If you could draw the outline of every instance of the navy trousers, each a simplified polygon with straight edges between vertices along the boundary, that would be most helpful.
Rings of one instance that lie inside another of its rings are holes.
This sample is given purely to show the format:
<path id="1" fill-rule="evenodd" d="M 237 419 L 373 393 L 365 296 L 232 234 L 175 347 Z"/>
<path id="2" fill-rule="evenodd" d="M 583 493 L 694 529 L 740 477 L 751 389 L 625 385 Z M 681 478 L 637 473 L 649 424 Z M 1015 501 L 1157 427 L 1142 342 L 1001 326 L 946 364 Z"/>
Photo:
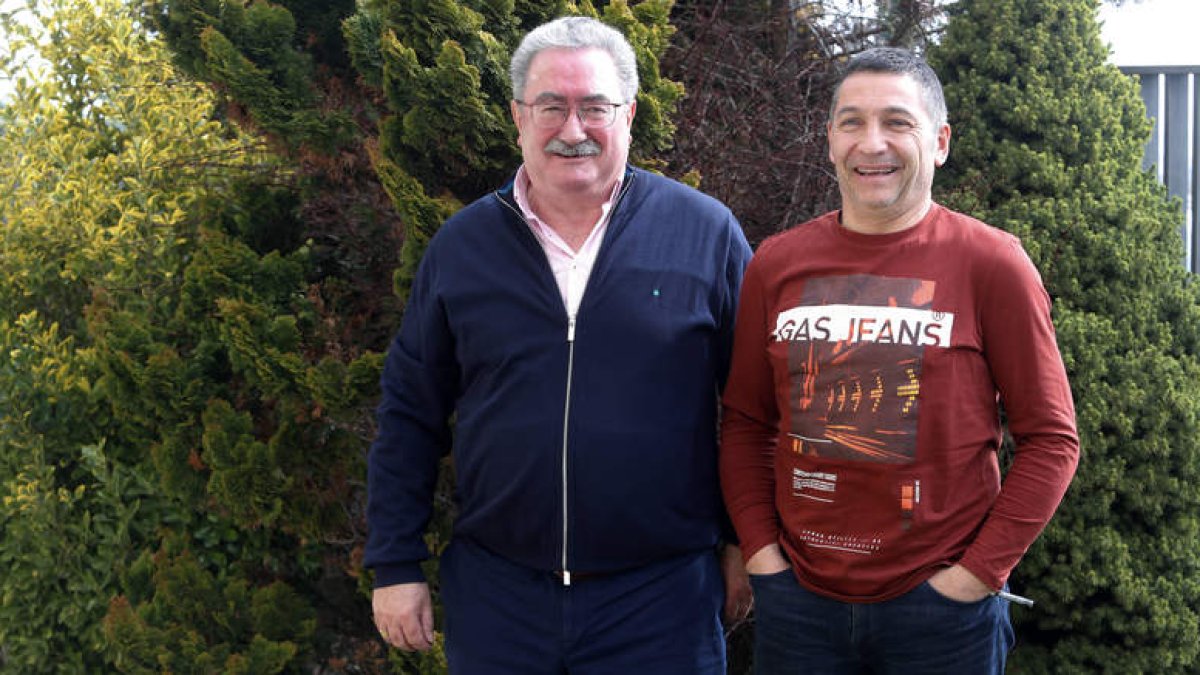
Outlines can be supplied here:
<path id="1" fill-rule="evenodd" d="M 939 594 L 926 582 L 894 600 L 872 603 L 846 603 L 820 596 L 801 586 L 790 569 L 771 575 L 750 575 L 755 599 L 755 672 L 760 675 L 1003 675 L 1007 655 L 1014 643 L 1007 600 L 992 596 L 970 603 L 957 602 Z"/>
<path id="2" fill-rule="evenodd" d="M 455 539 L 440 559 L 441 596 L 445 615 L 446 653 L 452 675 L 607 675 L 722 675 L 725 671 L 725 646 L 720 618 L 725 589 L 715 551 L 691 554 L 623 572 L 575 579 L 568 588 L 554 574 L 517 565 L 469 542 Z"/>

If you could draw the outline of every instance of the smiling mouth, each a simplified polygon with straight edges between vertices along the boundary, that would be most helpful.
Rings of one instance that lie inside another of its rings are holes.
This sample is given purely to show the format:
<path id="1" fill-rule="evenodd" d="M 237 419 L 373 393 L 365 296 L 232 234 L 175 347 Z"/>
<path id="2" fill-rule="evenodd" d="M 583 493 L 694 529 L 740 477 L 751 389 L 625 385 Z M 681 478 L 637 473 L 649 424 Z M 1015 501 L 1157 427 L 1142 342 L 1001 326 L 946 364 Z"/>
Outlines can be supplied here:
<path id="1" fill-rule="evenodd" d="M 552 152 L 549 154 L 562 158 L 571 159 L 595 157 L 598 153 L 586 150 L 578 150 L 580 151 L 568 152 Z"/>
<path id="2" fill-rule="evenodd" d="M 897 172 L 898 168 L 894 167 L 874 168 L 864 168 L 860 167 L 854 169 L 855 173 L 862 176 L 870 177 L 890 175 Z"/>

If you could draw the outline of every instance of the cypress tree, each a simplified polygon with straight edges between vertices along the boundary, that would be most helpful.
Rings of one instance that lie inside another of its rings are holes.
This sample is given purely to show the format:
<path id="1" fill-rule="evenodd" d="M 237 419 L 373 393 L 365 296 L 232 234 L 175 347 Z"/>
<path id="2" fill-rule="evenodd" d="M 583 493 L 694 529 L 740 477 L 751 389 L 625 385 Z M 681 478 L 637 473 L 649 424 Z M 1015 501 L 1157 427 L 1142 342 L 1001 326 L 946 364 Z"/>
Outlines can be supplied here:
<path id="1" fill-rule="evenodd" d="M 1200 562 L 1197 413 L 1200 408 L 1200 325 L 1195 280 L 1182 268 L 1181 209 L 1141 166 L 1142 149 L 1150 128 L 1134 81 L 1107 63 L 1107 49 L 1100 39 L 1096 0 L 962 0 L 956 7 L 941 43 L 929 51 L 929 60 L 943 79 L 954 133 L 949 162 L 938 174 L 937 192 L 941 201 L 1021 237 L 1054 300 L 1055 320 L 1076 403 L 1082 452 L 1079 471 L 1057 515 L 1012 576 L 1013 589 L 1038 600 L 1034 609 L 1013 607 L 1019 643 L 1011 662 L 1011 672 L 1088 672 L 1143 673 L 1196 672 L 1200 642 Z"/>
<path id="2" fill-rule="evenodd" d="M 236 197 L 243 187 L 266 194 L 285 171 L 259 140 L 214 121 L 215 101 L 209 88 L 180 76 L 161 41 L 139 29 L 138 15 L 125 0 L 38 0 L 24 19 L 3 24 L 15 53 L 38 56 L 36 70 L 0 67 L 15 83 L 15 96 L 0 109 L 0 186 L 0 506 L 0 671 L 73 673 L 177 670 L 182 662 L 205 672 L 278 672 L 308 659 L 315 625 L 312 597 L 300 597 L 290 583 L 313 578 L 319 555 L 303 540 L 326 537 L 349 492 L 331 479 L 357 458 L 348 434 L 333 423 L 357 396 L 346 368 L 310 367 L 300 354 L 321 348 L 312 305 L 306 297 L 304 253 L 259 255 L 224 229 L 228 221 L 263 214 Z M 293 453 L 305 441 L 318 452 Z"/>

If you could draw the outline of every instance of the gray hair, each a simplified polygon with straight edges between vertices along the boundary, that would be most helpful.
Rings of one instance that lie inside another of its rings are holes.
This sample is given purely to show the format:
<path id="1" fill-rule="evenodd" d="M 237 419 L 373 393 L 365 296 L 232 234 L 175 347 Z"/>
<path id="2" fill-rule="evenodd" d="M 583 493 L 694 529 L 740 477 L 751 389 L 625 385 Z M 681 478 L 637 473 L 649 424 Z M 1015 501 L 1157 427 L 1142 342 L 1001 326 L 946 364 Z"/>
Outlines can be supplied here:
<path id="1" fill-rule="evenodd" d="M 602 49 L 610 55 L 616 67 L 621 87 L 622 104 L 635 101 L 638 90 L 638 77 L 636 57 L 631 46 L 619 31 L 595 19 L 578 16 L 560 18 L 537 27 L 526 35 L 512 56 L 510 67 L 510 73 L 514 101 L 523 101 L 528 72 L 534 57 L 543 50 L 552 48 L 571 49 Z"/>
<path id="2" fill-rule="evenodd" d="M 922 58 L 907 50 L 893 47 L 879 47 L 866 50 L 852 57 L 839 74 L 830 109 L 830 119 L 835 114 L 841 87 L 845 80 L 851 75 L 858 72 L 899 74 L 912 77 L 919 85 L 926 112 L 938 128 L 947 122 L 948 116 L 943 90 L 938 76 Z"/>

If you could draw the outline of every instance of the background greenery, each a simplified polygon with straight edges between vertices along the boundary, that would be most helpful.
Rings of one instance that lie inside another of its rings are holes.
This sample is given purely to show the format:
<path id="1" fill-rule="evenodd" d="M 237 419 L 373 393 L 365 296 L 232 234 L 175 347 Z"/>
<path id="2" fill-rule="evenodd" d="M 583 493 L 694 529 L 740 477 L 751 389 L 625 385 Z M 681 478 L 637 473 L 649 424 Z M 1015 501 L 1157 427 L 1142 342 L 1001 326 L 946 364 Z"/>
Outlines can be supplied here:
<path id="1" fill-rule="evenodd" d="M 838 14 L 818 2 L 439 0 L 32 0 L 3 21 L 10 44 L 0 68 L 15 88 L 0 110 L 0 569 L 0 672 L 275 673 L 441 672 L 441 651 L 415 657 L 385 650 L 370 621 L 368 576 L 361 570 L 365 462 L 381 361 L 424 244 L 448 214 L 502 182 L 520 161 L 508 112 L 507 58 L 525 30 L 565 12 L 598 16 L 624 31 L 636 47 L 641 77 L 633 161 L 697 184 L 733 207 L 752 242 L 837 205 L 823 137 L 832 70 L 841 56 L 873 43 L 924 48 L 945 84 L 954 132 L 950 161 L 937 178 L 938 199 L 1021 236 L 1055 300 L 1055 317 L 1079 412 L 1084 460 L 1059 514 L 1013 576 L 1013 587 L 1039 601 L 1033 609 L 1013 608 L 1019 638 L 1012 673 L 1191 673 L 1200 671 L 1197 421 L 1200 320 L 1194 280 L 1181 268 L 1180 209 L 1139 165 L 1148 127 L 1134 81 L 1107 64 L 1092 0 L 867 1 L 873 21 Z M 749 673 L 752 623 L 730 629 L 730 672 Z M 429 542 L 443 545 L 453 513 L 447 470 Z"/>

